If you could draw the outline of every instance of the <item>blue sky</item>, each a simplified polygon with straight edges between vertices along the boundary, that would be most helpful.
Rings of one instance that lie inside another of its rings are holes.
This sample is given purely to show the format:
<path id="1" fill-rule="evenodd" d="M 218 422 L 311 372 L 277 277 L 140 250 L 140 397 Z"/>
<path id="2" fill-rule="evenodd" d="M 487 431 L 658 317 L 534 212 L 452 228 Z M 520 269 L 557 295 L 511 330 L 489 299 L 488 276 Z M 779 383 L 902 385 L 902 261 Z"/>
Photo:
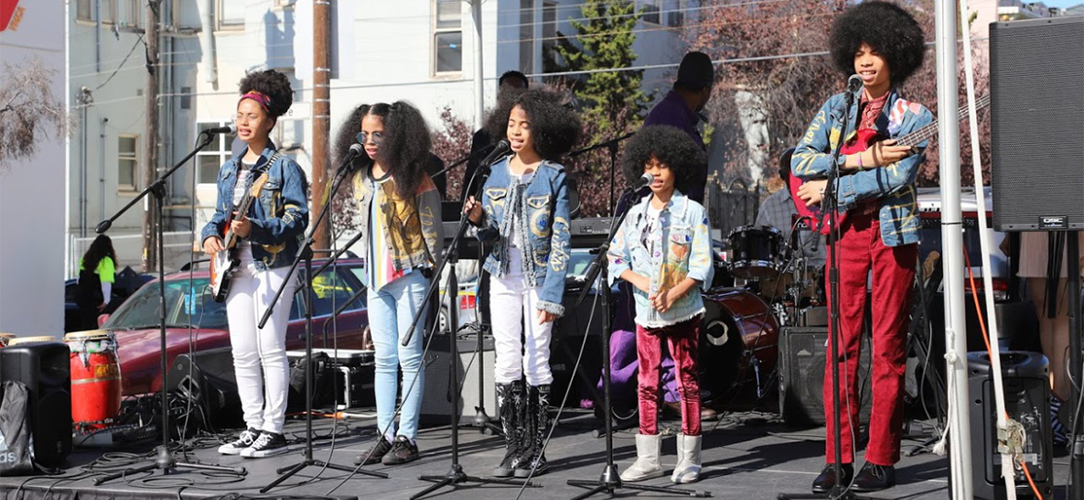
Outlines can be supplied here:
<path id="1" fill-rule="evenodd" d="M 1043 3 L 1050 7 L 1058 7 L 1063 8 L 1072 7 L 1084 3 L 1084 0 L 1043 0 Z"/>

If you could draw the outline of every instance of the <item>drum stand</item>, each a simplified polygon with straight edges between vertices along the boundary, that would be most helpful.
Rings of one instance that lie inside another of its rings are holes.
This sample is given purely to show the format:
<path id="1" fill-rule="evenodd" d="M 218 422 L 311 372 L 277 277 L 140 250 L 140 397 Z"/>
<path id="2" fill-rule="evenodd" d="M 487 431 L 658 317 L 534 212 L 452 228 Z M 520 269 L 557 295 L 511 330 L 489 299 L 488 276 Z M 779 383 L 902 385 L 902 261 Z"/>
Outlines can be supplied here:
<path id="1" fill-rule="evenodd" d="M 162 415 L 161 419 L 162 445 L 157 448 L 157 455 L 154 463 L 105 475 L 95 479 L 94 485 L 99 485 L 111 480 L 143 472 L 155 471 L 164 475 L 174 474 L 180 469 L 188 469 L 231 474 L 241 476 L 247 475 L 245 468 L 179 462 L 175 460 L 170 449 L 170 435 L 168 393 L 165 378 L 168 370 L 166 326 L 165 281 L 163 232 L 163 201 L 166 194 L 165 180 L 201 150 L 215 140 L 216 136 L 208 133 L 201 133 L 202 137 L 196 148 L 151 184 L 111 217 L 97 225 L 96 232 L 100 234 L 107 232 L 114 221 L 149 194 L 153 194 L 156 218 L 157 257 L 159 298 L 160 354 L 160 368 L 163 381 L 161 389 Z"/>

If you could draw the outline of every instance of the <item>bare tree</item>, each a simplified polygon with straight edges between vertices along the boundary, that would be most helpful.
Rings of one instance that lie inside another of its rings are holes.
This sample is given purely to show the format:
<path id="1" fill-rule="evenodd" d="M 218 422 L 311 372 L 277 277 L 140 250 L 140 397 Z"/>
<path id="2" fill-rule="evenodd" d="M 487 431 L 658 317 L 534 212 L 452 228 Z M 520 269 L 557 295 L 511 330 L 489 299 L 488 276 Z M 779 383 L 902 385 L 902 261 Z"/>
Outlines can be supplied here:
<path id="1" fill-rule="evenodd" d="M 4 62 L 4 70 L 0 75 L 0 173 L 6 172 L 12 162 L 32 157 L 36 151 L 38 142 L 51 131 L 57 137 L 70 133 L 76 126 L 73 118 L 68 114 L 63 102 L 55 97 L 50 89 L 56 72 L 45 67 L 40 59 L 32 58 L 17 66 Z"/>

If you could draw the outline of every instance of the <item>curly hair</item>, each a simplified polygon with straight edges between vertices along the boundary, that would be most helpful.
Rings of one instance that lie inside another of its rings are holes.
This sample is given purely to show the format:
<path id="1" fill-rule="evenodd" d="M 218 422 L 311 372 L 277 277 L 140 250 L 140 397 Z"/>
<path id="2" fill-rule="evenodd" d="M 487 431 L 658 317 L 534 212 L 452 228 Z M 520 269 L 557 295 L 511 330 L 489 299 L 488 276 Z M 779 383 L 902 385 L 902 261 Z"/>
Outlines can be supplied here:
<path id="1" fill-rule="evenodd" d="M 384 128 L 384 140 L 380 146 L 377 160 L 394 175 L 396 192 L 403 200 L 413 200 L 426 176 L 426 169 L 430 161 L 431 137 L 429 128 L 421 114 L 415 107 L 404 101 L 397 101 L 392 104 L 380 103 L 372 105 L 362 116 L 375 116 L 382 119 Z"/>
<path id="2" fill-rule="evenodd" d="M 274 70 L 266 70 L 246 74 L 239 83 L 240 94 L 243 95 L 251 91 L 256 91 L 268 96 L 270 100 L 267 110 L 272 119 L 276 119 L 286 113 L 291 107 L 293 100 L 293 91 L 287 76 Z"/>
<path id="3" fill-rule="evenodd" d="M 502 139 L 507 139 L 507 135 L 508 119 L 511 111 L 520 95 L 526 92 L 526 88 L 504 87 L 498 89 L 497 101 L 496 105 L 488 114 L 483 125 L 483 129 L 487 134 L 491 144 L 495 144 Z"/>
<path id="4" fill-rule="evenodd" d="M 582 129 L 580 118 L 574 110 L 563 104 L 566 100 L 557 92 L 544 89 L 530 89 L 519 94 L 513 99 L 499 99 L 498 106 L 489 116 L 486 126 L 493 143 L 507 138 L 508 119 L 513 108 L 517 106 L 522 108 L 530 121 L 534 148 L 541 157 L 547 160 L 556 161 L 566 154 L 579 142 Z"/>
<path id="5" fill-rule="evenodd" d="M 925 52 L 924 33 L 915 18 L 898 5 L 882 1 L 867 1 L 847 9 L 835 19 L 830 36 L 830 52 L 835 68 L 846 76 L 853 74 L 855 54 L 863 43 L 867 44 L 884 58 L 890 70 L 891 83 L 896 87 L 901 84 L 922 66 Z"/>
<path id="6" fill-rule="evenodd" d="M 113 261 L 115 267 L 118 263 L 115 251 L 109 236 L 102 234 L 95 238 L 85 253 L 82 259 L 83 269 L 90 271 L 94 271 L 103 258 L 108 257 Z"/>
<path id="7" fill-rule="evenodd" d="M 624 166 L 627 179 L 631 182 L 638 180 L 644 173 L 645 165 L 653 158 L 667 166 L 674 174 L 675 186 L 679 191 L 686 192 L 695 181 L 695 174 L 707 161 L 706 154 L 687 133 L 675 127 L 666 125 L 653 125 L 644 127 L 634 135 L 624 149 Z"/>
<path id="8" fill-rule="evenodd" d="M 370 108 L 369 104 L 361 104 L 355 108 L 345 120 L 340 125 L 333 144 L 332 154 L 333 160 L 335 165 L 339 165 L 347 155 L 350 149 L 357 141 L 357 135 L 361 130 L 361 121 Z M 359 154 L 353 159 L 351 169 L 356 171 L 359 167 L 372 164 L 372 160 L 365 154 Z"/>

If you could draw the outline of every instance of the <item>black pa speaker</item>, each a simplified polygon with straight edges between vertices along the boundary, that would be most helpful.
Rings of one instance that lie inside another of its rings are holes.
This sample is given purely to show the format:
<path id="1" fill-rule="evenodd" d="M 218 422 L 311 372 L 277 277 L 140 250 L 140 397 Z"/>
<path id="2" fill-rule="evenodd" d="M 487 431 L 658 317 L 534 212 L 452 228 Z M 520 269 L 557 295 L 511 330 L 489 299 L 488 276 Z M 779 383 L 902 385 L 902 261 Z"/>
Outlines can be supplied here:
<path id="1" fill-rule="evenodd" d="M 830 370 L 832 366 L 826 363 L 826 343 L 828 339 L 828 327 L 783 327 L 779 351 L 778 368 L 780 375 L 780 412 L 786 423 L 796 425 L 825 424 L 823 393 L 825 370 Z M 860 392 L 860 404 L 859 419 L 862 424 L 868 423 L 872 402 L 870 383 L 870 347 L 865 334 L 863 334 L 858 373 Z M 845 400 L 841 399 L 841 413 L 846 411 Z"/>
<path id="2" fill-rule="evenodd" d="M 227 347 L 207 350 L 190 354 L 186 353 L 178 355 L 170 367 L 167 380 L 169 391 L 175 392 L 199 405 L 197 409 L 203 422 L 210 424 L 207 430 L 238 427 L 243 424 L 242 414 L 232 358 L 232 348 Z"/>
<path id="3" fill-rule="evenodd" d="M 1007 414 L 1022 425 L 1027 436 L 1023 456 L 1032 479 L 1043 498 L 1054 498 L 1053 487 L 1052 435 L 1050 421 L 1048 361 L 1041 353 L 1012 351 L 1000 353 Z M 1001 471 L 996 422 L 996 407 L 990 357 L 985 351 L 968 353 L 969 388 L 970 409 L 969 413 L 971 452 L 974 462 L 971 472 L 975 499 L 1001 500 L 1007 497 Z M 1032 498 L 1031 488 L 1025 475 L 1021 470 L 1014 479 L 1017 496 L 1024 498 Z"/>
<path id="4" fill-rule="evenodd" d="M 35 462 L 46 467 L 60 467 L 72 450 L 72 427 L 70 363 L 70 350 L 66 344 L 59 342 L 30 342 L 0 349 L 0 379 L 7 381 L 20 381 L 28 387 L 30 396 L 29 409 Z"/>
<path id="5" fill-rule="evenodd" d="M 1084 154 L 1084 93 L 1079 90 L 1080 81 L 1084 81 L 1084 16 L 990 23 L 991 143 L 992 150 L 993 224 L 998 231 L 1083 230 L 1084 228 Z"/>

